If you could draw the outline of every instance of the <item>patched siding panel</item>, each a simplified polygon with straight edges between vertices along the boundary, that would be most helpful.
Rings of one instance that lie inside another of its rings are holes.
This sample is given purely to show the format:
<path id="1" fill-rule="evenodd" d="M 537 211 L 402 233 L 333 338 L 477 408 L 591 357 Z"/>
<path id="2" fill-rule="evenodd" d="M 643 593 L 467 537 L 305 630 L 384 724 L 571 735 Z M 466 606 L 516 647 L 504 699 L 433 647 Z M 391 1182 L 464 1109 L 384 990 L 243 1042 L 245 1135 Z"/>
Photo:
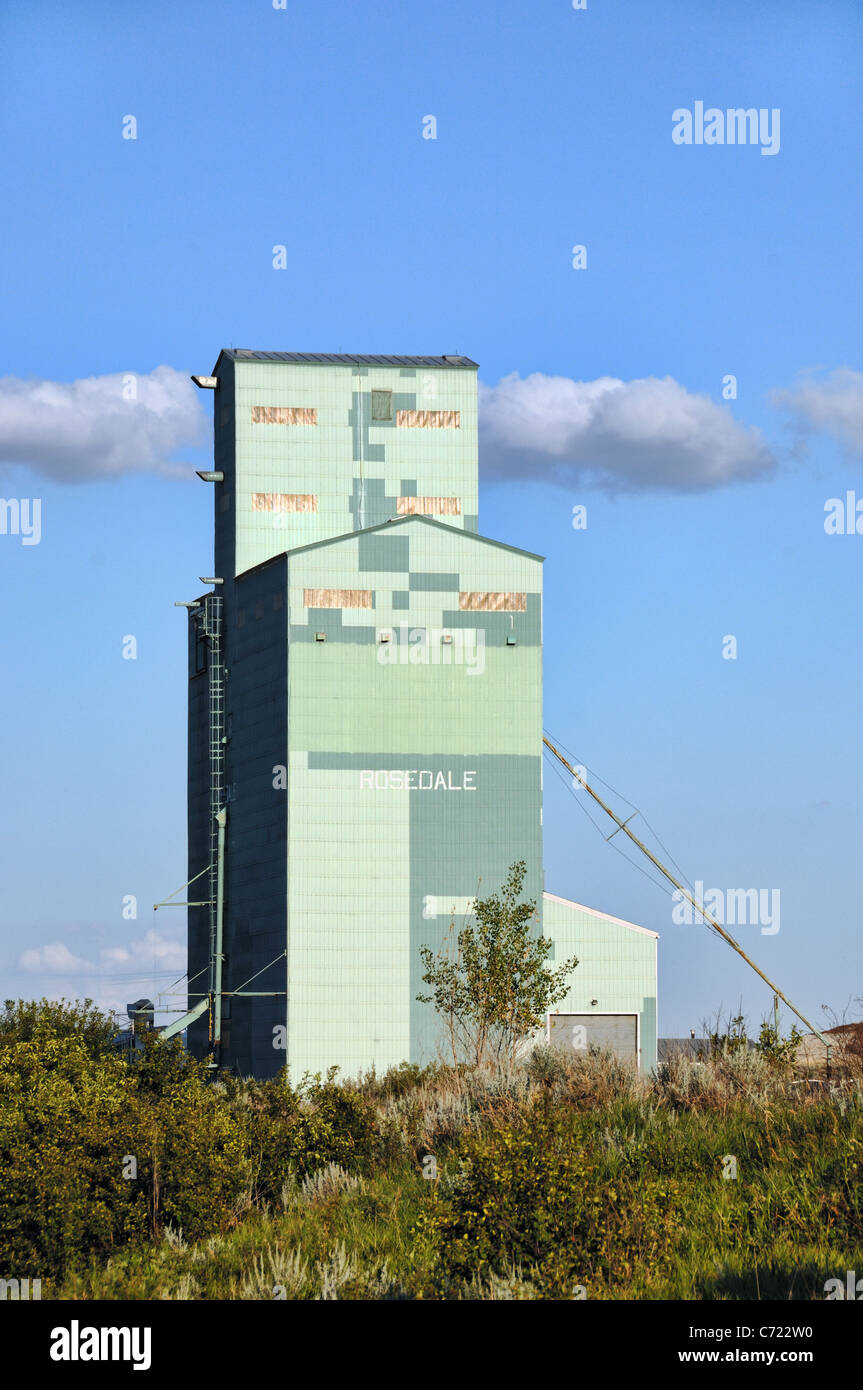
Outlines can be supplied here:
<path id="1" fill-rule="evenodd" d="M 345 608 L 368 609 L 372 608 L 372 591 L 356 589 L 306 589 L 304 591 L 304 607 L 309 608 Z"/>
<path id="2" fill-rule="evenodd" d="M 433 497 L 399 496 L 397 500 L 397 515 L 461 515 L 461 500 L 457 497 Z"/>
<path id="3" fill-rule="evenodd" d="M 462 591 L 459 595 L 459 609 L 469 611 L 501 611 L 526 612 L 526 593 L 481 591 L 466 592 Z"/>
<path id="4" fill-rule="evenodd" d="M 256 512 L 275 512 L 318 513 L 318 499 L 316 494 L 296 494 L 266 493 L 252 492 L 252 510 Z"/>
<path id="5" fill-rule="evenodd" d="M 397 411 L 396 428 L 417 428 L 442 429 L 447 428 L 460 429 L 460 410 L 454 410 L 442 411 L 409 409 Z"/>
<path id="6" fill-rule="evenodd" d="M 253 424 L 306 425 L 317 425 L 317 409 L 310 407 L 277 407 L 251 406 L 251 419 Z"/>

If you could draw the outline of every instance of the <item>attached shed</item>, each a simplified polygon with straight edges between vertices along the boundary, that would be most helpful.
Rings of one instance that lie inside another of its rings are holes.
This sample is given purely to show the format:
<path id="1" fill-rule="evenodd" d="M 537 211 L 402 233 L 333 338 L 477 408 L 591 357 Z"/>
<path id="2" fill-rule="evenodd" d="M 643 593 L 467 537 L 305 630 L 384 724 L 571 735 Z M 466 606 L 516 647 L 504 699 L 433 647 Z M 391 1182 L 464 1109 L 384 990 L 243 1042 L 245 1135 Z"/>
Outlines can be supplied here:
<path id="1" fill-rule="evenodd" d="M 657 932 L 546 892 L 543 896 L 543 933 L 553 940 L 552 964 L 559 964 L 575 954 L 579 963 L 572 973 L 569 991 L 549 1017 L 547 1037 L 552 1046 L 570 1048 L 608 1047 L 619 1056 L 632 1056 L 641 1072 L 648 1073 L 657 1065 Z"/>

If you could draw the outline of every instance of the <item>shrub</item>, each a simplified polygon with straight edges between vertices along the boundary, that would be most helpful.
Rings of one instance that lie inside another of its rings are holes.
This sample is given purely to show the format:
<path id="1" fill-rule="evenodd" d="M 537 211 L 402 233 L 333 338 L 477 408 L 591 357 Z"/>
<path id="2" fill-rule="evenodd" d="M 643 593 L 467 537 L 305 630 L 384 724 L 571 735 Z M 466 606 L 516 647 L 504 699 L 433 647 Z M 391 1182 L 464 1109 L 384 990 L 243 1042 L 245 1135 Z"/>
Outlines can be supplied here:
<path id="1" fill-rule="evenodd" d="M 180 1065 L 182 1059 L 153 1054 L 151 1070 L 130 1068 L 120 1056 L 92 1052 L 93 1037 L 52 1034 L 50 1014 L 42 1027 L 36 1018 L 29 1039 L 0 1047 L 0 1266 L 18 1277 L 61 1277 L 66 1270 L 157 1233 L 162 1220 L 179 1227 L 193 1239 L 234 1221 L 236 1205 L 248 1184 L 246 1141 L 242 1127 L 206 1085 L 199 1068 Z M 154 1070 L 166 1067 L 163 1092 L 155 1085 Z"/>
<path id="2" fill-rule="evenodd" d="M 376 1156 L 377 1125 L 374 1107 L 359 1091 L 348 1085 L 334 1083 L 334 1069 L 323 1083 L 318 1075 L 305 1080 L 300 1091 L 302 1106 L 295 1125 L 294 1144 L 294 1157 L 299 1169 L 308 1172 L 334 1162 L 351 1171 L 366 1171 Z"/>
<path id="3" fill-rule="evenodd" d="M 433 1081 L 445 1069 L 436 1064 L 423 1067 L 418 1064 L 404 1061 L 390 1068 L 379 1078 L 373 1069 L 363 1078 L 362 1089 L 364 1093 L 376 1099 L 403 1096 L 415 1091 L 427 1082 Z"/>
<path id="4" fill-rule="evenodd" d="M 323 1082 L 319 1075 L 304 1078 L 297 1088 L 291 1088 L 286 1073 L 267 1083 L 252 1083 L 243 1091 L 234 1092 L 233 1107 L 244 1112 L 257 1198 L 267 1202 L 277 1201 L 285 1183 L 334 1163 L 351 1172 L 366 1172 L 380 1155 L 381 1136 L 373 1103 L 354 1086 L 336 1084 L 334 1068 Z"/>
<path id="5" fill-rule="evenodd" d="M 165 1222 L 181 1229 L 187 1239 L 193 1240 L 236 1224 L 239 1213 L 251 1200 L 251 1172 L 246 1135 L 243 1126 L 197 1078 L 151 1104 L 149 1122 L 142 1134 L 150 1144 L 143 1164 L 150 1190 L 150 1207 L 154 1235 Z"/>
<path id="6" fill-rule="evenodd" d="M 117 1030 L 112 1018 L 98 1007 L 88 998 L 82 1001 L 50 1001 L 44 998 L 39 1001 L 5 1000 L 3 1011 L 0 1015 L 0 1048 L 37 1039 L 54 1038 L 76 1038 L 91 1056 L 100 1056 L 109 1051 L 111 1042 Z"/>
<path id="7" fill-rule="evenodd" d="M 109 1254 L 117 1245 L 147 1234 L 147 1196 L 141 1185 L 124 1177 L 124 1157 L 137 1152 L 141 1117 L 127 1067 L 120 1058 L 93 1058 L 82 1039 L 38 1037 L 0 1048 L 0 1266 L 17 1276 L 49 1277 L 60 1274 L 80 1256 Z"/>
<path id="8" fill-rule="evenodd" d="M 210 1087 L 206 1065 L 185 1051 L 180 1038 L 176 1037 L 164 1043 L 156 1033 L 144 1033 L 143 1038 L 143 1049 L 132 1055 L 131 1064 L 136 1090 L 139 1095 L 158 1098 L 177 1093 L 190 1086 L 198 1090 L 206 1089 L 212 1095 L 218 1094 Z"/>
<path id="9" fill-rule="evenodd" d="M 330 1163 L 324 1168 L 319 1169 L 304 1178 L 300 1189 L 304 1200 L 309 1202 L 329 1200 L 345 1192 L 358 1190 L 363 1180 L 356 1175 L 349 1173 L 337 1163 Z"/>
<path id="10" fill-rule="evenodd" d="M 527 870 L 524 860 L 511 866 L 501 893 L 473 902 L 472 917 L 456 934 L 453 923 L 449 939 L 436 954 L 427 945 L 419 947 L 424 971 L 422 979 L 431 992 L 415 996 L 419 1002 L 432 1003 L 444 1024 L 455 1064 L 468 1057 L 476 1066 L 513 1067 L 520 1047 L 541 1025 L 547 1010 L 566 996 L 569 975 L 578 962 L 575 956 L 551 970 L 547 966 L 552 947 L 549 938 L 537 934 L 535 901 L 519 902 Z"/>
<path id="11" fill-rule="evenodd" d="M 622 1172 L 610 1183 L 579 1133 L 576 1114 L 536 1101 L 522 1120 L 498 1124 L 464 1141 L 459 1171 L 441 1178 L 439 1198 L 419 1222 L 439 1240 L 441 1269 L 459 1279 L 508 1278 L 516 1267 L 546 1296 L 571 1298 L 574 1285 L 629 1277 L 635 1266 L 650 1266 L 654 1275 L 667 1266 L 680 1228 L 675 1213 L 676 1182 L 642 1174 L 637 1182 Z"/>

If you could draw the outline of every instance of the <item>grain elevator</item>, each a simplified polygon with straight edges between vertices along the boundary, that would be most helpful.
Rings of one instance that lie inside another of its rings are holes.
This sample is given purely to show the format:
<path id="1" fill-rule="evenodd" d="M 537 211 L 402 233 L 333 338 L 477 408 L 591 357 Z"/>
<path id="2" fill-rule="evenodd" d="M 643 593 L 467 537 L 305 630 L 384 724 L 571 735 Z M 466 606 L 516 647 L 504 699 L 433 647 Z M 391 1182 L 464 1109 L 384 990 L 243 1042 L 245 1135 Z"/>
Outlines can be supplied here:
<path id="1" fill-rule="evenodd" d="M 631 1016 L 642 1067 L 655 1061 L 656 934 L 542 892 L 542 558 L 478 533 L 477 364 L 463 356 L 358 356 L 223 350 L 210 377 L 192 378 L 214 399 L 214 465 L 203 477 L 214 493 L 214 569 L 205 592 L 189 606 L 188 873 L 189 1006 L 203 1010 L 187 1031 L 190 1050 L 244 1074 L 271 1076 L 287 1062 L 292 1079 L 337 1065 L 346 1076 L 408 1060 L 433 1061 L 440 1039 L 432 1006 L 420 1004 L 422 944 L 438 949 L 475 899 L 499 889 L 512 862 L 527 861 L 526 894 L 538 901 L 537 929 L 550 931 L 558 958 L 580 956 L 564 1008 L 574 1016 Z"/>

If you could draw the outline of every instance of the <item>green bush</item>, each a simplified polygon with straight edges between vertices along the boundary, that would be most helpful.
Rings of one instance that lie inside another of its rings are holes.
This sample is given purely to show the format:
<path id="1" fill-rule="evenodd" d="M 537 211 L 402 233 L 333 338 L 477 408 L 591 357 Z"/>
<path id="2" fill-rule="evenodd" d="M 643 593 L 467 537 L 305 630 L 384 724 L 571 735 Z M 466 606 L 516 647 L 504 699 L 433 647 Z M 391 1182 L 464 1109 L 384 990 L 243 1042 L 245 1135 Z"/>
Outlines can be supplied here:
<path id="1" fill-rule="evenodd" d="M 150 1036 L 130 1065 L 107 1046 L 111 1026 L 91 1005 L 9 1003 L 0 1019 L 0 1269 L 7 1277 L 42 1278 L 45 1297 L 62 1289 L 67 1297 L 269 1297 L 295 1266 L 307 1271 L 289 1298 L 571 1298 L 578 1284 L 593 1298 L 821 1298 L 826 1278 L 863 1262 L 863 1092 L 850 1086 L 814 1096 L 789 1089 L 784 1073 L 756 1049 L 738 1045 L 698 1062 L 678 1058 L 651 1079 L 636 1076 L 614 1058 L 591 1055 L 577 1062 L 539 1049 L 526 1067 L 498 1076 L 463 1068 L 401 1066 L 358 1083 L 337 1083 L 335 1070 L 291 1086 L 286 1073 L 267 1083 L 211 1075 L 179 1046 Z M 425 1170 L 427 1154 L 436 1157 L 438 1180 Z M 271 1250 L 284 1277 L 277 1279 L 264 1250 Z M 296 1181 L 334 1166 L 318 1181 Z"/>
<path id="2" fill-rule="evenodd" d="M 177 1089 L 152 1104 L 146 1134 L 150 1146 L 145 1156 L 144 1168 L 149 1189 L 154 1232 L 169 1224 L 181 1230 L 186 1240 L 194 1240 L 235 1225 L 241 1210 L 250 1203 L 252 1172 L 245 1129 L 211 1091 L 197 1081 Z"/>
<path id="3" fill-rule="evenodd" d="M 363 1078 L 362 1086 L 363 1092 L 377 1099 L 407 1095 L 424 1085 L 433 1081 L 449 1070 L 436 1063 L 424 1067 L 416 1063 L 404 1061 L 391 1067 L 379 1078 L 373 1070 Z"/>
<path id="4" fill-rule="evenodd" d="M 98 1056 L 110 1051 L 110 1043 L 116 1032 L 116 1027 L 111 1017 L 96 1006 L 91 999 L 72 1002 L 64 1000 L 50 1001 L 44 998 L 39 1001 L 6 1000 L 0 1018 L 0 1048 L 40 1038 L 74 1038 L 83 1044 L 90 1055 Z"/>
<path id="5" fill-rule="evenodd" d="M 629 1277 L 637 1264 L 658 1273 L 668 1265 L 680 1227 L 675 1211 L 679 1190 L 676 1181 L 651 1178 L 633 1182 L 623 1173 L 609 1183 L 594 1149 L 579 1132 L 577 1114 L 535 1100 L 524 1117 L 494 1125 L 479 1134 L 466 1136 L 461 1148 L 458 1168 L 441 1179 L 439 1196 L 418 1224 L 439 1241 L 441 1268 L 448 1276 L 463 1279 L 506 1278 L 521 1268 L 545 1296 L 571 1298 L 574 1286 Z"/>
<path id="6" fill-rule="evenodd" d="M 295 1158 L 298 1168 L 309 1173 L 334 1161 L 350 1171 L 367 1171 L 376 1156 L 377 1127 L 375 1110 L 371 1102 L 352 1086 L 334 1082 L 334 1068 L 323 1083 L 318 1075 L 305 1080 L 300 1089 L 302 1107 L 295 1123 L 293 1140 Z"/>
<path id="7" fill-rule="evenodd" d="M 380 1155 L 382 1142 L 374 1105 L 356 1086 L 335 1083 L 335 1068 L 322 1081 L 319 1075 L 304 1078 L 296 1089 L 290 1085 L 286 1072 L 270 1082 L 235 1084 L 227 1088 L 234 1112 L 243 1116 L 249 1143 L 256 1197 L 268 1203 L 278 1199 L 284 1183 L 336 1162 L 350 1172 L 366 1172 Z"/>
<path id="8" fill-rule="evenodd" d="M 142 1050 L 132 1054 L 130 1063 L 137 1093 L 143 1096 L 161 1098 L 190 1086 L 199 1090 L 209 1087 L 209 1077 L 206 1065 L 185 1051 L 180 1038 L 176 1037 L 164 1043 L 156 1033 L 144 1033 Z"/>
<path id="9" fill-rule="evenodd" d="M 92 1058 L 83 1039 L 39 1037 L 0 1048 L 0 1268 L 17 1277 L 59 1275 L 81 1255 L 110 1253 L 117 1245 L 147 1234 L 147 1191 L 124 1177 L 124 1156 L 137 1154 L 141 1116 L 127 1067 L 119 1057 Z"/>
<path id="10" fill-rule="evenodd" d="M 193 1239 L 230 1225 L 249 1180 L 246 1136 L 242 1126 L 207 1085 L 200 1068 L 153 1041 L 138 1068 L 109 1053 L 92 1055 L 92 1037 L 66 1033 L 64 1016 L 58 1035 L 51 1036 L 52 1014 L 43 1015 L 28 1040 L 6 1043 L 0 1050 L 0 1267 L 15 1277 L 60 1277 L 71 1267 L 157 1233 L 164 1222 L 179 1226 Z"/>

